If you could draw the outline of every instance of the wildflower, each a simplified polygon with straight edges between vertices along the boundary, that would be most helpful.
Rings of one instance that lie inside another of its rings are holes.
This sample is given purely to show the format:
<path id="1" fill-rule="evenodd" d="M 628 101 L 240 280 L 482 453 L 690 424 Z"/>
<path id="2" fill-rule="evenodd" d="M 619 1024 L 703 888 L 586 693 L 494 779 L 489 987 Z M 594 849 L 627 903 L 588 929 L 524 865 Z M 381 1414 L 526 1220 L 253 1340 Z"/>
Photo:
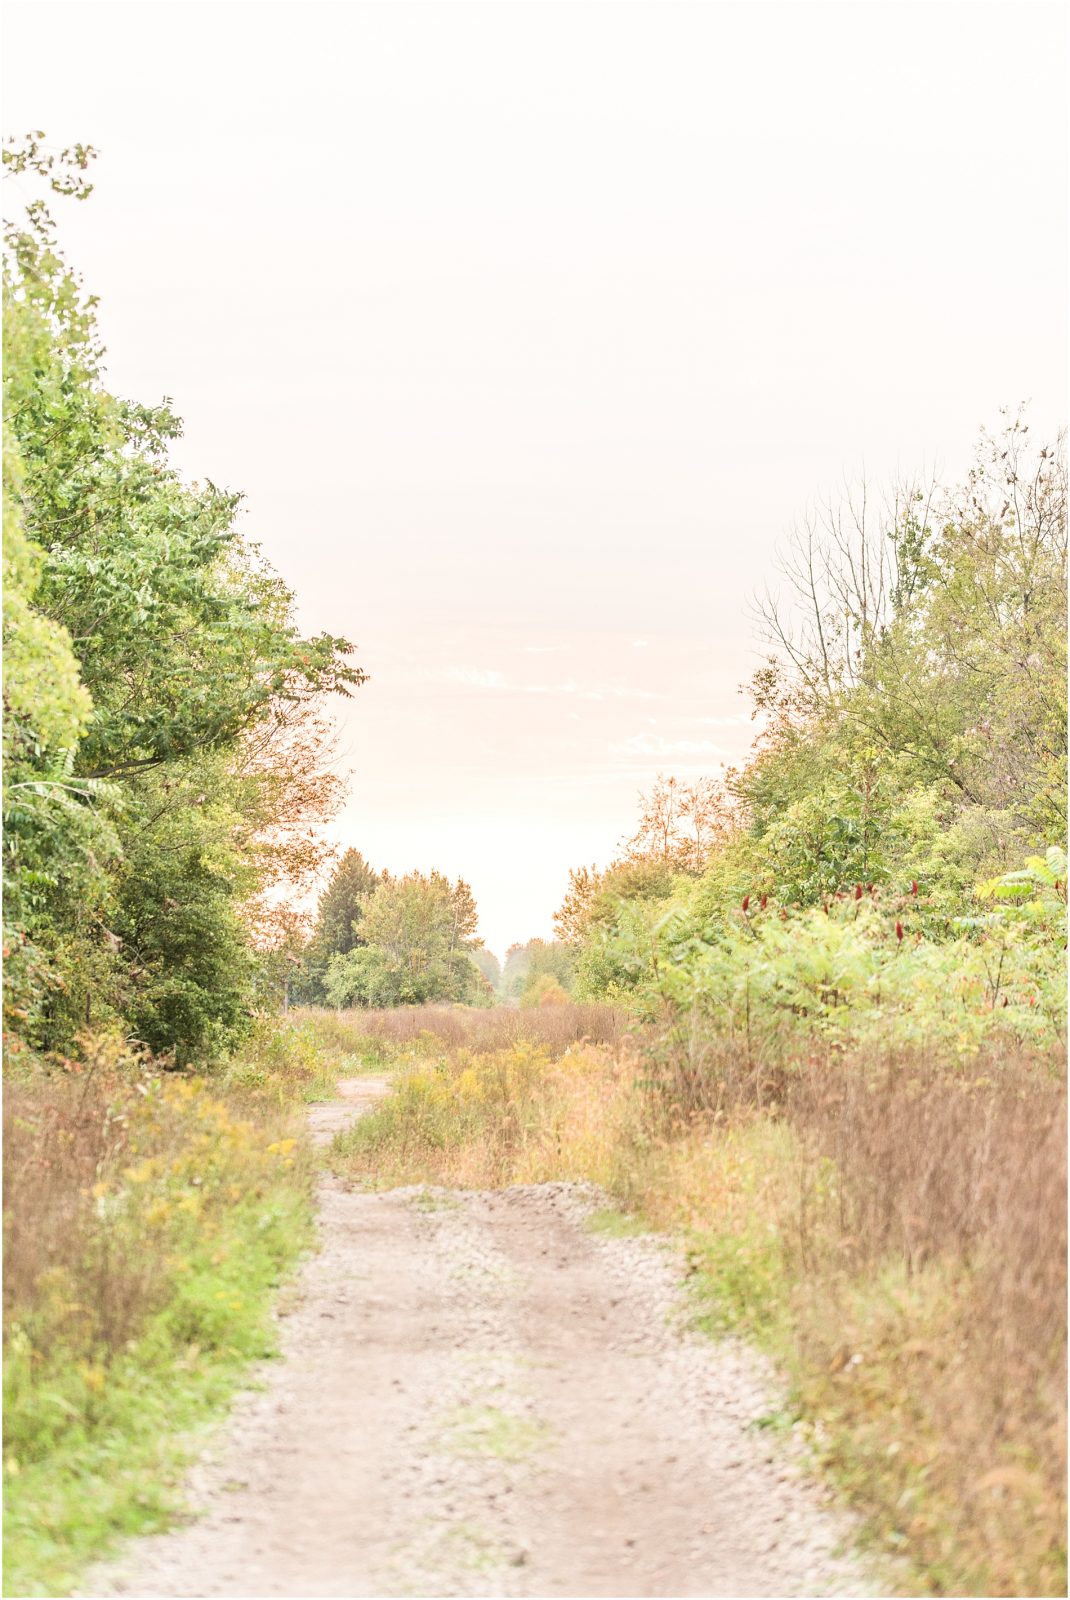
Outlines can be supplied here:
<path id="1" fill-rule="evenodd" d="M 897 941 L 902 941 L 904 935 L 903 932 L 903 928 L 901 922 L 897 921 L 895 925 L 895 929 Z"/>
<path id="2" fill-rule="evenodd" d="M 749 908 L 750 898 L 749 893 L 744 896 L 742 903 L 742 909 L 745 914 Z"/>

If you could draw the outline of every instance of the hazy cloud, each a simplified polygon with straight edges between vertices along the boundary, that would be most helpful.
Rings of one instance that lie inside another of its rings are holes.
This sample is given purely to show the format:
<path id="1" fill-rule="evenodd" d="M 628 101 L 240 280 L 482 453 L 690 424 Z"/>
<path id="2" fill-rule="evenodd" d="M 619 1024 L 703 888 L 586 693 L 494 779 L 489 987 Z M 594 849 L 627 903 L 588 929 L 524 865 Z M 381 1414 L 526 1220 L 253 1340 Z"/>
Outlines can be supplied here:
<path id="1" fill-rule="evenodd" d="M 611 745 L 610 749 L 615 753 L 659 758 L 677 756 L 695 757 L 700 756 L 719 756 L 725 753 L 723 747 L 706 740 L 680 739 L 670 739 L 644 731 L 621 742 Z"/>

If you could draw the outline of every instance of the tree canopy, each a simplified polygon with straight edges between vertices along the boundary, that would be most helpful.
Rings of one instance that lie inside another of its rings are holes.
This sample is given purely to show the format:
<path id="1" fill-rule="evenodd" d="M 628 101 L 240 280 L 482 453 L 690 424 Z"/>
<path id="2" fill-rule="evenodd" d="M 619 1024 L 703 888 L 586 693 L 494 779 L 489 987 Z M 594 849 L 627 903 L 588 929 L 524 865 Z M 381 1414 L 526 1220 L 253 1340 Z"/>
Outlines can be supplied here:
<path id="1" fill-rule="evenodd" d="M 385 873 L 366 903 L 360 923 L 362 944 L 330 958 L 325 985 L 328 998 L 335 1005 L 361 1004 L 375 1006 L 418 1004 L 433 1000 L 464 1001 L 475 997 L 484 981 L 471 957 L 478 946 L 476 905 L 469 886 L 462 879 L 454 883 L 435 871 L 427 875 L 416 871 L 397 878 Z"/>
<path id="2" fill-rule="evenodd" d="M 345 638 L 303 637 L 294 622 L 291 594 L 238 529 L 240 495 L 214 486 L 185 484 L 168 462 L 168 448 L 182 426 L 168 401 L 151 406 L 115 397 L 106 388 L 94 301 L 62 258 L 46 196 L 37 195 L 5 226 L 3 277 L 4 340 L 5 944 L 8 950 L 8 1018 L 13 1037 L 62 1050 L 86 1021 L 120 1018 L 156 1050 L 213 1052 L 240 1031 L 252 1001 L 257 910 L 277 873 L 263 845 L 273 835 L 292 879 L 301 880 L 320 863 L 295 838 L 295 786 L 309 806 L 303 823 L 330 809 L 338 795 L 323 760 L 330 735 L 319 711 L 326 695 L 351 692 L 364 679 Z M 79 201 L 88 197 L 89 146 L 50 155 L 37 135 L 4 149 L 7 174 Z"/>
<path id="3" fill-rule="evenodd" d="M 580 992 L 618 994 L 676 967 L 700 970 L 709 950 L 736 936 L 735 920 L 775 906 L 778 919 L 907 892 L 907 903 L 892 921 L 896 945 L 904 936 L 903 916 L 924 938 L 980 937 L 986 923 L 976 904 L 978 887 L 1066 845 L 1066 469 L 1063 439 L 1034 443 L 1024 414 L 1013 414 L 997 435 L 981 434 L 973 467 L 961 485 L 906 484 L 880 502 L 862 489 L 822 508 L 796 531 L 786 554 L 783 590 L 758 601 L 758 620 L 769 654 L 749 686 L 763 728 L 748 762 L 719 781 L 688 786 L 663 777 L 643 805 L 639 828 L 607 869 L 574 868 L 554 925 L 575 951 Z M 745 936 L 736 940 L 734 961 L 755 949 Z"/>

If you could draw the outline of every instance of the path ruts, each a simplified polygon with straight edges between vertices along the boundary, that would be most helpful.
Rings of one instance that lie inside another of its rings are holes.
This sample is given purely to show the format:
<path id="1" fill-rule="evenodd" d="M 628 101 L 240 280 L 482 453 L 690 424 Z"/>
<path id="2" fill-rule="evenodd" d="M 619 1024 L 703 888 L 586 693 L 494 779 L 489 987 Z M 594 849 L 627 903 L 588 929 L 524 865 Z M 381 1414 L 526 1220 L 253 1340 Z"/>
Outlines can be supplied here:
<path id="1" fill-rule="evenodd" d="M 654 1240 L 594 1236 L 584 1223 L 592 1197 L 577 1186 L 548 1185 L 481 1194 L 426 1189 L 364 1195 L 325 1180 L 320 1190 L 320 1251 L 306 1264 L 282 1327 L 282 1359 L 262 1369 L 263 1389 L 245 1393 L 189 1484 L 195 1519 L 170 1533 L 139 1541 L 86 1592 L 150 1595 L 763 1595 L 874 1594 L 878 1590 L 854 1558 L 841 1553 L 851 1529 L 799 1470 L 795 1457 L 755 1424 L 776 1404 L 770 1373 L 749 1349 L 707 1343 L 672 1326 L 679 1289 L 679 1262 Z M 338 1102 L 311 1111 L 312 1136 L 323 1142 L 387 1090 L 386 1080 L 363 1078 L 345 1082 Z"/>

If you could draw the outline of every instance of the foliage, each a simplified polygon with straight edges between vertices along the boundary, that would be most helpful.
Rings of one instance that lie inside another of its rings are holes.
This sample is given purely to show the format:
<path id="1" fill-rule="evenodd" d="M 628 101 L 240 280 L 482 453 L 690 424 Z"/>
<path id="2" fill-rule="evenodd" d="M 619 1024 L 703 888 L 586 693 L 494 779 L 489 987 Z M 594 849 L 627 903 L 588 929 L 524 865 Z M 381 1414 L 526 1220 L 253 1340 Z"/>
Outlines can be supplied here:
<path id="1" fill-rule="evenodd" d="M 219 1078 L 228 1094 L 260 1111 L 331 1099 L 335 1095 L 339 1078 L 359 1075 L 366 1070 L 366 1049 L 340 1031 L 333 1013 L 295 1011 L 282 1018 L 275 1015 L 259 1016 L 238 1050 L 229 1059 Z"/>
<path id="2" fill-rule="evenodd" d="M 162 1079 L 149 1063 L 134 1063 L 104 1037 L 83 1043 L 84 1065 L 8 1085 L 5 1097 L 5 1582 L 10 1594 L 67 1592 L 88 1560 L 106 1552 L 118 1536 L 164 1527 L 179 1507 L 178 1486 L 192 1449 L 189 1431 L 224 1407 L 250 1360 L 270 1354 L 275 1344 L 267 1309 L 271 1291 L 311 1236 L 308 1156 L 284 1124 L 247 1121 L 198 1079 Z"/>
<path id="3" fill-rule="evenodd" d="M 786 734 L 814 724 L 839 733 L 848 746 L 871 745 L 874 759 L 896 771 L 905 789 L 941 783 L 960 806 L 978 805 L 1002 811 L 1032 831 L 1060 837 L 1065 828 L 1066 693 L 1066 472 L 1063 441 L 1034 446 L 1023 415 L 1008 418 L 997 437 L 982 433 L 971 472 L 958 488 L 903 486 L 876 522 L 865 490 L 842 507 L 830 507 L 796 533 L 784 571 L 797 604 L 793 612 L 773 598 L 760 607 L 764 631 L 776 654 L 754 683 L 759 703 L 773 719 L 772 751 Z"/>
<path id="4" fill-rule="evenodd" d="M 932 909 L 920 893 L 884 897 L 859 885 L 851 895 L 836 895 L 821 908 L 790 912 L 765 895 L 712 924 L 677 906 L 657 914 L 623 916 L 614 935 L 602 947 L 604 959 L 616 961 L 618 991 L 629 987 L 642 1013 L 697 1038 L 710 1034 L 738 1041 L 743 1050 L 794 1051 L 800 1040 L 817 1039 L 838 1044 L 925 1045 L 935 1057 L 950 1062 L 975 1054 L 984 1040 L 1048 1047 L 1065 1037 L 1065 900 L 1053 889 L 1033 903 L 1036 914 L 1028 918 L 986 917 L 954 938 L 934 937 Z"/>
<path id="5" fill-rule="evenodd" d="M 495 995 L 499 989 L 502 978 L 502 968 L 497 956 L 483 946 L 471 951 L 471 957 L 482 976 Z"/>
<path id="6" fill-rule="evenodd" d="M 366 903 L 361 922 L 362 945 L 329 960 L 325 986 L 329 1001 L 339 1007 L 355 1002 L 372 1007 L 417 1004 L 439 1000 L 465 1001 L 476 991 L 479 974 L 468 957 L 476 945 L 477 910 L 469 886 L 461 879 L 454 884 L 434 870 L 430 875 L 414 872 L 397 879 L 386 873 Z"/>
<path id="7" fill-rule="evenodd" d="M 731 837 L 737 824 L 733 799 L 715 779 L 703 778 L 689 783 L 660 774 L 650 795 L 640 795 L 640 818 L 636 833 L 624 844 L 624 860 L 631 862 L 661 861 L 681 873 L 700 873 L 714 848 Z"/>
<path id="8" fill-rule="evenodd" d="M 121 1018 L 154 1049 L 202 1059 L 220 1054 L 246 1026 L 255 990 L 254 947 L 276 944 L 268 895 L 282 884 L 299 887 L 321 862 L 309 828 L 338 802 L 337 782 L 324 769 L 327 732 L 319 708 L 323 696 L 361 683 L 346 641 L 325 635 L 305 640 L 294 625 L 292 596 L 237 530 L 239 497 L 215 487 L 184 484 L 167 462 L 168 447 L 181 428 L 168 403 L 153 407 L 117 399 L 105 388 L 94 302 L 61 257 L 47 204 L 37 197 L 4 229 L 4 340 L 5 790 L 5 944 L 10 959 L 7 1016 L 9 1053 L 29 1044 L 67 1051 L 86 1021 Z M 4 151 L 7 171 L 82 200 L 90 148 L 51 154 L 37 135 Z"/>
<path id="9" fill-rule="evenodd" d="M 525 1004 L 531 1003 L 531 993 L 541 980 L 551 978 L 567 993 L 571 991 L 575 953 L 566 945 L 557 941 L 550 942 L 539 939 L 533 939 L 524 944 L 514 944 L 507 952 L 501 980 L 501 992 L 504 999 Z"/>
<path id="10" fill-rule="evenodd" d="M 969 1053 L 989 1034 L 1018 1042 L 1062 1037 L 1064 908 L 1050 882 L 1025 919 L 1009 915 L 1034 878 L 1014 874 L 1017 863 L 1046 844 L 1063 892 L 1061 799 L 1066 750 L 1065 633 L 1066 486 L 1062 443 L 1032 447 L 1024 419 L 1016 416 L 996 439 L 983 434 L 974 467 L 961 489 L 902 488 L 875 523 L 869 495 L 824 508 L 795 534 L 785 566 L 790 604 L 767 598 L 759 608 L 764 631 L 776 651 L 750 685 L 764 728 L 747 765 L 702 792 L 718 824 L 704 850 L 688 849 L 681 822 L 699 804 L 692 792 L 662 778 L 626 851 L 608 870 L 575 870 L 556 925 L 576 949 L 579 993 L 633 997 L 642 1012 L 739 1033 L 801 1031 L 847 1040 L 928 1038 L 941 1051 Z M 994 895 L 1004 910 L 990 914 L 983 902 Z"/>
<path id="11" fill-rule="evenodd" d="M 661 900 L 670 893 L 677 876 L 671 864 L 659 858 L 618 861 L 603 872 L 592 866 L 569 870 L 569 889 L 554 921 L 563 942 L 571 946 L 578 946 L 593 933 L 611 926 L 621 906 L 631 901 Z"/>
<path id="12" fill-rule="evenodd" d="M 332 956 L 347 954 L 365 942 L 359 928 L 366 903 L 380 882 L 380 876 L 356 849 L 348 848 L 338 861 L 326 888 L 320 898 L 313 932 L 302 953 L 296 987 L 297 996 L 304 1003 L 320 1004 L 326 1000 L 325 979 Z"/>
<path id="13" fill-rule="evenodd" d="M 552 973 L 545 973 L 540 976 L 529 977 L 522 992 L 521 1003 L 530 1006 L 562 1005 L 569 1003 L 569 993 Z"/>

